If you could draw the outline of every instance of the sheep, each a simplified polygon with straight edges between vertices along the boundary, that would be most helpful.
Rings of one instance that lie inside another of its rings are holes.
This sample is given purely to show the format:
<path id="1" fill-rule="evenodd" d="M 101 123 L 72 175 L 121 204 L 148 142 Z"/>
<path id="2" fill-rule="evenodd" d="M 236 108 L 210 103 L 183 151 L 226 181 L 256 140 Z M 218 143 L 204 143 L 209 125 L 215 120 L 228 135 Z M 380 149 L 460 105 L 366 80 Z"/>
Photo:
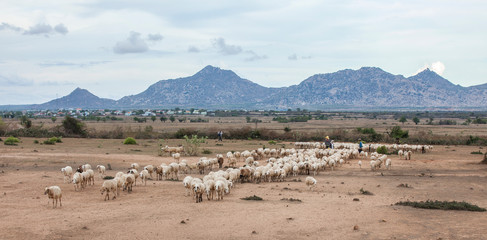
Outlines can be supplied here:
<path id="1" fill-rule="evenodd" d="M 409 151 L 405 152 L 404 153 L 405 160 L 411 160 L 411 157 L 412 153 L 409 149 Z"/>
<path id="2" fill-rule="evenodd" d="M 138 177 L 139 177 L 138 171 L 135 169 L 131 169 L 126 173 L 131 174 L 134 176 L 134 183 L 136 187 L 136 182 Z"/>
<path id="3" fill-rule="evenodd" d="M 134 169 L 138 171 L 138 170 L 140 166 L 138 163 L 132 163 L 129 169 Z"/>
<path id="4" fill-rule="evenodd" d="M 72 178 L 73 173 L 73 169 L 69 166 L 65 166 L 67 167 L 61 168 L 61 172 L 62 172 L 64 176 L 63 183 L 70 182 Z"/>
<path id="5" fill-rule="evenodd" d="M 195 182 L 193 186 L 193 190 L 195 194 L 196 199 L 196 203 L 202 202 L 202 195 L 205 191 L 205 185 L 201 182 Z"/>
<path id="6" fill-rule="evenodd" d="M 80 190 L 82 187 L 82 181 L 83 179 L 81 173 L 77 172 L 75 172 L 72 179 L 72 184 L 73 182 L 75 191 Z"/>
<path id="7" fill-rule="evenodd" d="M 209 180 L 204 182 L 207 198 L 209 201 L 211 196 L 211 200 L 213 200 L 213 198 L 215 191 L 215 181 L 211 180 Z"/>
<path id="8" fill-rule="evenodd" d="M 86 164 L 82 165 L 82 171 L 85 172 L 89 169 L 93 169 L 92 168 L 90 164 Z"/>
<path id="9" fill-rule="evenodd" d="M 82 172 L 84 173 L 81 173 L 81 189 L 84 189 L 89 181 L 90 177 L 90 173 L 86 172 Z"/>
<path id="10" fill-rule="evenodd" d="M 191 187 L 191 183 L 193 179 L 194 178 L 190 176 L 186 176 L 183 181 L 183 184 L 186 189 L 185 197 L 186 196 L 187 196 L 189 192 L 189 196 L 190 195 L 192 194 Z"/>
<path id="11" fill-rule="evenodd" d="M 117 196 L 121 195 L 119 193 L 120 188 L 123 188 L 124 178 L 123 180 L 122 176 L 118 177 L 116 177 L 112 180 L 115 180 L 117 183 L 117 190 L 116 192 Z"/>
<path id="12" fill-rule="evenodd" d="M 101 165 L 97 165 L 96 169 L 98 170 L 100 177 L 101 178 L 103 179 L 106 169 L 105 166 Z"/>
<path id="13" fill-rule="evenodd" d="M 317 182 L 318 181 L 314 178 L 310 176 L 308 176 L 305 181 L 306 185 L 310 188 L 311 191 L 311 188 L 316 186 Z"/>
<path id="14" fill-rule="evenodd" d="M 160 149 L 163 151 L 169 153 L 170 157 L 172 153 L 183 153 L 184 151 L 184 147 L 180 146 L 182 147 L 170 147 L 166 145 L 166 146 Z"/>
<path id="15" fill-rule="evenodd" d="M 217 196 L 217 200 L 223 200 L 223 196 L 225 188 L 225 183 L 221 180 L 217 180 L 215 183 L 215 192 Z"/>
<path id="16" fill-rule="evenodd" d="M 148 165 L 144 167 L 144 170 L 147 170 L 149 174 L 151 179 L 152 179 L 152 173 L 154 172 L 154 168 L 153 165 Z"/>
<path id="17" fill-rule="evenodd" d="M 95 175 L 93 170 L 92 169 L 88 169 L 85 171 L 89 174 L 88 181 L 90 184 L 90 185 L 94 185 L 94 175 Z"/>
<path id="18" fill-rule="evenodd" d="M 171 177 L 173 180 L 172 175 L 173 173 L 178 181 L 179 180 L 178 177 L 179 168 L 179 164 L 174 162 L 170 164 L 169 165 L 170 169 Z"/>
<path id="19" fill-rule="evenodd" d="M 374 171 L 377 167 L 377 161 L 373 160 L 371 160 L 370 163 L 371 170 Z"/>
<path id="20" fill-rule="evenodd" d="M 150 176 L 148 170 L 144 170 L 146 169 L 142 170 L 139 174 L 140 177 L 142 182 L 144 183 L 144 186 L 146 186 L 146 183 L 149 176 Z"/>
<path id="21" fill-rule="evenodd" d="M 132 191 L 132 186 L 135 181 L 135 177 L 134 174 L 125 174 L 121 177 L 124 179 L 124 182 L 122 186 L 124 191 L 126 188 L 129 193 Z"/>
<path id="22" fill-rule="evenodd" d="M 106 180 L 104 181 L 100 190 L 102 196 L 106 191 L 106 194 L 104 198 L 104 201 L 108 200 L 106 199 L 110 200 L 109 196 L 109 192 L 113 192 L 113 196 L 112 200 L 116 198 L 116 195 L 115 197 L 118 188 L 117 185 L 118 185 L 118 181 L 114 179 L 110 180 Z"/>
<path id="23" fill-rule="evenodd" d="M 390 170 L 391 164 L 391 159 L 389 158 L 387 159 L 386 160 L 385 165 L 387 170 Z"/>
<path id="24" fill-rule="evenodd" d="M 45 190 L 44 195 L 48 195 L 48 199 L 53 199 L 53 208 L 56 208 L 57 206 L 58 199 L 59 199 L 60 207 L 62 206 L 62 201 L 61 203 L 62 196 L 62 192 L 60 187 L 58 186 L 49 186 L 51 187 L 46 187 Z M 48 204 L 49 204 L 49 200 L 48 200 Z M 54 202 L 55 200 L 55 204 Z"/>
<path id="25" fill-rule="evenodd" d="M 175 159 L 177 163 L 179 163 L 180 155 L 181 157 L 180 153 L 174 153 L 173 155 L 172 153 L 172 157 L 174 158 L 174 161 Z"/>
<path id="26" fill-rule="evenodd" d="M 360 159 L 358 162 L 359 167 L 361 168 L 362 164 L 362 161 Z"/>
<path id="27" fill-rule="evenodd" d="M 221 169 L 223 165 L 224 159 L 223 155 L 221 154 L 217 154 L 216 156 L 218 164 L 219 164 L 219 168 Z"/>

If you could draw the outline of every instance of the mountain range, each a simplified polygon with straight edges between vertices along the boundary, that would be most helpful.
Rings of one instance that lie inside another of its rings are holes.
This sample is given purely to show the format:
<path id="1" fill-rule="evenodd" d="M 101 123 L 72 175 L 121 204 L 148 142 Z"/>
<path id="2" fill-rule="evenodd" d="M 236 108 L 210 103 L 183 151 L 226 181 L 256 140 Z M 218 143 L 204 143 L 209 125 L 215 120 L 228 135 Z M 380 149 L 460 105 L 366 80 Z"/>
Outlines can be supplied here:
<path id="1" fill-rule="evenodd" d="M 151 85 L 144 91 L 135 95 L 126 96 L 118 100 L 99 98 L 86 90 L 78 88 L 68 95 L 42 104 L 9 106 L 0 106 L 0 110 L 18 107 L 24 109 L 53 109 L 68 108 L 103 109 L 175 108 L 236 109 L 282 109 L 295 108 L 320 109 L 350 109 L 415 108 L 431 108 L 438 107 L 459 109 L 464 108 L 487 108 L 487 84 L 468 87 L 464 87 L 454 84 L 428 69 L 408 78 L 401 75 L 394 75 L 376 67 L 363 67 L 357 70 L 346 69 L 331 73 L 314 75 L 306 79 L 297 85 L 279 88 L 270 88 L 262 86 L 240 77 L 232 71 L 211 66 L 207 66 L 192 76 L 174 79 L 161 80 Z"/>

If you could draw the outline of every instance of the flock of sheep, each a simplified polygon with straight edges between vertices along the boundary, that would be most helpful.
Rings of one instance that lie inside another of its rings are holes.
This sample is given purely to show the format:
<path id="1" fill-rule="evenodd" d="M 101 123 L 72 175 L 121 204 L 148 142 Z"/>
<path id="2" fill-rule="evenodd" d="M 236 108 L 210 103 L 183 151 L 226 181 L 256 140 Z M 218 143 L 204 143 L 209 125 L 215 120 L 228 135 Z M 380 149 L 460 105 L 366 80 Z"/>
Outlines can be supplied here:
<path id="1" fill-rule="evenodd" d="M 358 159 L 357 163 L 361 169 L 362 161 L 369 158 L 372 171 L 381 168 L 384 163 L 386 169 L 390 169 L 392 162 L 386 155 L 375 152 L 378 146 L 374 145 L 370 146 L 373 152 L 358 151 L 358 144 L 346 143 L 334 143 L 334 149 L 326 149 L 322 143 L 296 142 L 295 148 L 287 149 L 282 148 L 278 149 L 261 148 L 250 151 L 246 150 L 242 152 L 227 152 L 226 157 L 229 167 L 225 171 L 221 170 L 225 157 L 221 154 L 217 154 L 215 158 L 201 157 L 197 163 L 189 163 L 184 159 L 180 161 L 181 153 L 181 148 L 165 146 L 162 150 L 170 153 L 174 160 L 171 164 L 163 163 L 159 166 L 147 165 L 139 172 L 140 166 L 136 163 L 131 164 L 128 173 L 118 172 L 113 179 L 105 180 L 100 189 L 101 195 L 105 194 L 104 200 L 110 200 L 110 192 L 114 199 L 120 195 L 120 190 L 131 192 L 132 186 L 136 184 L 138 177 L 145 185 L 148 179 L 152 179 L 152 174 L 156 172 L 157 180 L 172 178 L 178 180 L 181 173 L 187 175 L 183 181 L 183 185 L 186 190 L 186 196 L 191 195 L 198 202 L 202 202 L 204 193 L 209 201 L 215 198 L 223 201 L 223 196 L 230 193 L 235 184 L 244 183 L 279 182 L 290 176 L 304 175 L 316 175 L 328 169 L 332 171 L 353 159 Z M 78 167 L 75 172 L 69 165 L 61 169 L 64 176 L 64 182 L 71 182 L 74 186 L 75 191 L 81 191 L 90 185 L 94 185 L 94 172 L 89 164 L 85 164 Z M 402 145 L 392 144 L 384 146 L 391 150 L 397 150 L 399 156 L 410 160 L 412 152 L 422 150 L 431 150 L 432 146 L 408 145 Z M 53 202 L 53 208 L 57 206 L 57 201 L 61 202 L 62 194 L 60 186 L 52 186 L 45 189 L 45 193 Z M 312 177 L 308 176 L 304 183 L 311 188 L 317 185 L 317 180 Z M 104 177 L 106 169 L 103 165 L 96 165 L 100 178 Z M 203 178 L 190 176 L 194 170 L 202 175 L 208 172 Z M 242 167 L 236 167 L 237 162 L 244 162 Z M 219 171 L 213 171 L 214 167 L 219 167 Z"/>

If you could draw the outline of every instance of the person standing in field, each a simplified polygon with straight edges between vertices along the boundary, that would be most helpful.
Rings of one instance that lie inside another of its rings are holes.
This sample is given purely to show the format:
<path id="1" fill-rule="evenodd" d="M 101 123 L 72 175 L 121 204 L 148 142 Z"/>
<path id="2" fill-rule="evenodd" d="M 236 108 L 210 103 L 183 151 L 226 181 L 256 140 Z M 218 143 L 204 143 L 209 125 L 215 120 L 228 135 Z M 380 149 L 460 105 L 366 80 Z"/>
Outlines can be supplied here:
<path id="1" fill-rule="evenodd" d="M 363 150 L 363 144 L 361 139 L 359 139 L 359 149 L 358 150 L 360 154 Z"/>
<path id="2" fill-rule="evenodd" d="M 330 148 L 331 148 L 331 142 L 329 136 L 326 136 L 325 141 L 325 149 Z"/>
<path id="3" fill-rule="evenodd" d="M 218 133 L 218 141 L 222 141 L 222 137 L 223 133 L 224 132 L 220 131 Z"/>

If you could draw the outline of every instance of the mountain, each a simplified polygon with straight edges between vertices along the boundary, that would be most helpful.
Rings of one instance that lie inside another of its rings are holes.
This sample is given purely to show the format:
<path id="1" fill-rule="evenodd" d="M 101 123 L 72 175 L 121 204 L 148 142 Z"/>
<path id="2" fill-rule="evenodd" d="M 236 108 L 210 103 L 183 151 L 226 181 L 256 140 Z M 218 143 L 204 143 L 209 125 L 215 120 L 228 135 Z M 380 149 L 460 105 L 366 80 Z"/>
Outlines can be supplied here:
<path id="1" fill-rule="evenodd" d="M 72 108 L 97 109 L 107 108 L 111 109 L 172 108 L 241 109 L 282 109 L 295 108 L 349 110 L 388 109 L 407 108 L 412 109 L 438 107 L 459 109 L 466 108 L 487 109 L 487 84 L 468 87 L 464 87 L 454 84 L 428 69 L 408 78 L 401 75 L 394 75 L 376 67 L 363 67 L 357 70 L 346 69 L 331 73 L 313 75 L 297 85 L 279 88 L 267 88 L 240 77 L 232 71 L 211 66 L 207 66 L 192 76 L 177 79 L 161 80 L 153 84 L 141 93 L 124 97 L 117 101 L 113 100 L 100 98 L 83 89 L 77 88 L 71 94 L 40 105 L 20 106 L 0 106 L 0 109 L 45 109 Z"/>
<path id="2" fill-rule="evenodd" d="M 95 109 L 111 108 L 117 104 L 115 100 L 100 98 L 96 96 L 87 90 L 85 89 L 77 88 L 68 95 L 42 104 L 36 105 L 32 105 L 30 109 L 51 109 L 72 108 Z"/>
<path id="3" fill-rule="evenodd" d="M 245 79 L 241 78 L 232 71 L 222 69 L 211 66 L 207 66 L 193 76 L 182 78 L 166 80 L 162 80 L 152 85 L 146 90 L 136 95 L 124 97 L 117 102 L 118 107 L 131 107 L 135 106 L 144 107 L 152 107 L 156 106 L 163 107 L 179 107 L 183 106 L 187 107 L 204 108 L 230 108 L 250 106 L 256 102 L 261 102 L 276 89 L 264 87 Z"/>
<path id="4" fill-rule="evenodd" d="M 407 107 L 411 108 L 426 107 L 486 107 L 487 86 L 482 86 L 467 88 L 455 85 L 428 69 L 408 78 L 401 75 L 394 75 L 374 67 L 364 67 L 357 70 L 348 69 L 326 74 L 318 74 L 308 78 L 299 84 L 282 89 L 264 102 L 261 106 L 268 106 L 272 105 L 294 107 L 302 106 L 312 108 L 322 109 L 328 106 L 344 106 L 361 109 L 383 107 Z"/>

